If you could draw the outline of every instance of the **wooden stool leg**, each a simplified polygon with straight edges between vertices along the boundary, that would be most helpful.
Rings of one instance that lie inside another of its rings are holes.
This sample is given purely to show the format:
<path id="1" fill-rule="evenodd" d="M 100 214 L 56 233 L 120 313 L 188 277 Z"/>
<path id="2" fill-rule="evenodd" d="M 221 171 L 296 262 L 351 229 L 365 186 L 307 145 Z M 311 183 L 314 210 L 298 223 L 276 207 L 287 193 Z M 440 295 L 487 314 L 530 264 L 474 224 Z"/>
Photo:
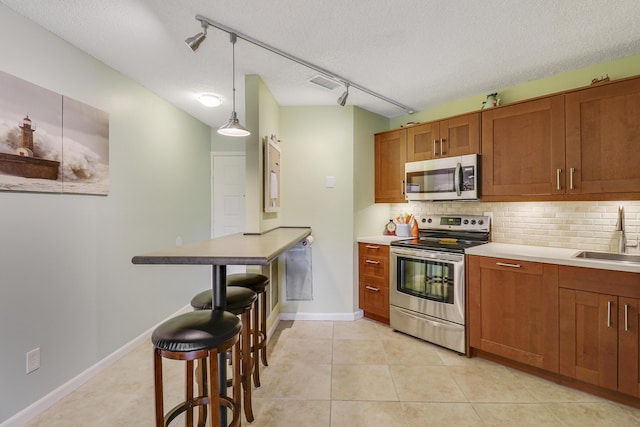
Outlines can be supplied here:
<path id="1" fill-rule="evenodd" d="M 198 396 L 200 397 L 207 396 L 208 391 L 207 380 L 207 359 L 198 359 L 198 371 L 196 375 L 198 379 Z M 198 405 L 198 427 L 205 427 L 206 423 L 207 415 L 207 409 L 205 405 Z"/>
<path id="2" fill-rule="evenodd" d="M 253 368 L 253 357 L 251 351 L 250 323 L 251 307 L 242 314 L 243 329 L 241 333 L 243 338 L 240 340 L 241 348 L 241 368 L 240 378 L 242 383 L 243 395 L 243 403 L 245 416 L 248 422 L 254 421 L 254 417 L 252 409 L 252 396 L 251 398 L 252 389 L 251 376 Z"/>
<path id="3" fill-rule="evenodd" d="M 251 317 L 252 321 L 252 343 L 251 350 L 253 354 L 253 380 L 256 387 L 258 388 L 261 386 L 260 381 L 260 376 L 259 372 L 260 362 L 259 350 L 260 340 L 259 317 L 259 312 L 258 303 L 256 303 L 256 309 L 252 311 Z"/>
<path id="4" fill-rule="evenodd" d="M 211 424 L 213 427 L 220 426 L 220 406 L 218 385 L 219 379 L 217 365 L 217 351 L 209 351 L 209 373 L 210 377 L 209 384 L 209 405 Z"/>
<path id="5" fill-rule="evenodd" d="M 156 427 L 164 427 L 164 418 L 163 395 L 163 382 L 162 359 L 159 349 L 154 349 L 154 377 L 155 399 L 155 411 Z"/>
<path id="6" fill-rule="evenodd" d="M 267 355 L 266 351 L 267 349 L 267 320 L 266 316 L 267 310 L 267 293 L 265 287 L 265 291 L 261 293 L 260 297 L 261 301 L 261 326 L 260 330 L 261 332 L 260 353 L 262 362 L 264 366 L 268 366 Z"/>
<path id="7" fill-rule="evenodd" d="M 185 377 L 186 381 L 185 388 L 186 415 L 186 427 L 193 427 L 193 402 L 194 378 L 193 365 L 194 365 L 192 360 L 188 360 L 186 363 Z"/>

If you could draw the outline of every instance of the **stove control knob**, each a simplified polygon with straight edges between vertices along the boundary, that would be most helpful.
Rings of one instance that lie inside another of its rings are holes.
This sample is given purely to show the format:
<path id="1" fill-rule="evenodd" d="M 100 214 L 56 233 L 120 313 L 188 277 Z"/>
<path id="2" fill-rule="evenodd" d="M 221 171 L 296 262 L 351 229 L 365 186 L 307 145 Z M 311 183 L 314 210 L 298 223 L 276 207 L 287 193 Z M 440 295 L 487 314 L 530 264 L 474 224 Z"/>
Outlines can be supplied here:
<path id="1" fill-rule="evenodd" d="M 467 219 L 463 220 L 463 224 L 465 224 L 465 225 L 469 223 L 469 221 L 470 220 Z"/>
<path id="2" fill-rule="evenodd" d="M 481 219 L 482 220 L 478 220 L 478 224 L 481 225 L 485 224 L 483 223 L 485 222 Z"/>
<path id="3" fill-rule="evenodd" d="M 426 223 L 427 221 L 427 219 L 426 218 L 422 218 L 421 221 L 422 223 Z"/>
<path id="4" fill-rule="evenodd" d="M 433 222 L 432 218 L 430 218 L 426 221 L 430 224 Z"/>
<path id="5" fill-rule="evenodd" d="M 471 220 L 471 224 L 474 225 L 476 224 L 476 220 Z"/>

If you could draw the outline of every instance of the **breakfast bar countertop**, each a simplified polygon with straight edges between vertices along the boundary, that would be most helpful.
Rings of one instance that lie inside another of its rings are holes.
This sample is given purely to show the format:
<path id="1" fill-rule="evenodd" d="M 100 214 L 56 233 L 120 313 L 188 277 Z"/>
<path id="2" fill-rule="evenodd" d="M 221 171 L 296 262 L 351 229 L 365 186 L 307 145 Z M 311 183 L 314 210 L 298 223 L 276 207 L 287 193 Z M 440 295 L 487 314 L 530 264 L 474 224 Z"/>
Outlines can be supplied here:
<path id="1" fill-rule="evenodd" d="M 505 258 L 524 261 L 528 261 L 591 268 L 621 271 L 640 273 L 640 264 L 615 261 L 610 261 L 578 258 L 574 255 L 582 251 L 578 249 L 559 248 L 500 243 L 493 242 L 471 248 L 466 251 L 466 255 L 474 255 L 498 258 Z"/>
<path id="2" fill-rule="evenodd" d="M 238 233 L 212 239 L 156 251 L 132 257 L 133 264 L 175 264 L 210 265 L 264 265 L 268 264 L 288 249 L 303 240 L 311 234 L 311 227 L 280 227 L 262 234 L 252 234 Z"/>

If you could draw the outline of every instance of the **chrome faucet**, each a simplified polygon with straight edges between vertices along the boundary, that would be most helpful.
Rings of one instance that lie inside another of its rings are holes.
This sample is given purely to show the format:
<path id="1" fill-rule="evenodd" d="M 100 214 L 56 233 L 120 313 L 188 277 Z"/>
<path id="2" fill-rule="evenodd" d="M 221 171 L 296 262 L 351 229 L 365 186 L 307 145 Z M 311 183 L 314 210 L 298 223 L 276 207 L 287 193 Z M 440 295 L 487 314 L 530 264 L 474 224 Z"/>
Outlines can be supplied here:
<path id="1" fill-rule="evenodd" d="M 626 253 L 626 249 L 630 247 L 634 248 L 638 246 L 638 240 L 636 240 L 635 244 L 628 244 L 627 241 L 625 231 L 625 224 L 624 208 L 621 204 L 618 209 L 618 217 L 616 226 L 615 231 L 619 231 L 620 233 L 618 251 L 620 253 Z"/>

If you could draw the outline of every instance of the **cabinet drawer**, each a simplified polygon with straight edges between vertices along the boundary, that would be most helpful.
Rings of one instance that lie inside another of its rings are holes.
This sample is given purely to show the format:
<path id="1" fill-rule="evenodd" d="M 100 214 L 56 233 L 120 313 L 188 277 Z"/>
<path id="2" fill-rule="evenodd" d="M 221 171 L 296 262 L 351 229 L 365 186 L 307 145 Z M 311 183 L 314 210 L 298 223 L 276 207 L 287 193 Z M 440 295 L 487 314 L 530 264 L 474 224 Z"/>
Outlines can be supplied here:
<path id="1" fill-rule="evenodd" d="M 569 266 L 559 266 L 559 286 L 562 288 L 581 290 L 634 298 L 640 298 L 640 274 L 637 273 Z"/>
<path id="2" fill-rule="evenodd" d="M 360 282 L 359 287 L 359 302 L 360 308 L 364 310 L 365 312 L 375 314 L 383 318 L 388 319 L 389 317 L 389 294 L 388 287 L 384 287 L 366 282 Z"/>
<path id="3" fill-rule="evenodd" d="M 360 256 L 359 265 L 359 270 L 360 280 L 381 280 L 386 283 L 388 275 L 388 260 L 380 257 Z"/>
<path id="4" fill-rule="evenodd" d="M 366 256 L 373 256 L 387 258 L 389 257 L 389 246 L 385 245 L 368 243 L 359 243 L 359 255 L 361 256 L 365 255 Z"/>

